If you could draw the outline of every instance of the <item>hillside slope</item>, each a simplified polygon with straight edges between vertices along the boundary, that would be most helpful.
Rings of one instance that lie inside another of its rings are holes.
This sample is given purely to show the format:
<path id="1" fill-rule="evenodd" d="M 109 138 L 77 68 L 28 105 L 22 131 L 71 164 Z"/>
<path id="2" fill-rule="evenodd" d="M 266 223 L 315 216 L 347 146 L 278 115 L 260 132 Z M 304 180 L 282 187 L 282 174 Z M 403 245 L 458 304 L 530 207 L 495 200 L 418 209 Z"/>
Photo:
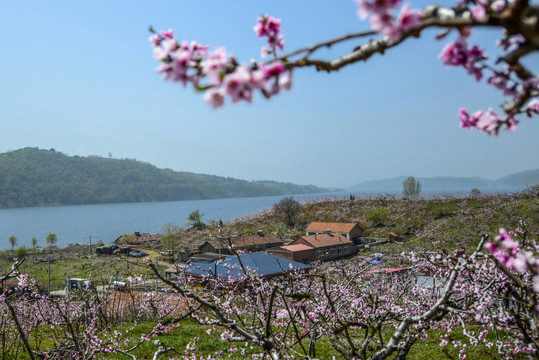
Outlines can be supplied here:
<path id="1" fill-rule="evenodd" d="M 159 201 L 169 201 L 237 197 L 265 196 L 323 192 L 328 190 L 309 185 L 305 186 L 274 182 L 252 182 L 216 176 L 174 171 L 169 169 L 160 169 L 150 164 L 128 159 L 110 159 L 94 156 L 85 157 L 69 156 L 54 150 L 42 150 L 35 148 L 27 148 L 0 154 L 0 207 L 27 207 L 34 206 Z"/>

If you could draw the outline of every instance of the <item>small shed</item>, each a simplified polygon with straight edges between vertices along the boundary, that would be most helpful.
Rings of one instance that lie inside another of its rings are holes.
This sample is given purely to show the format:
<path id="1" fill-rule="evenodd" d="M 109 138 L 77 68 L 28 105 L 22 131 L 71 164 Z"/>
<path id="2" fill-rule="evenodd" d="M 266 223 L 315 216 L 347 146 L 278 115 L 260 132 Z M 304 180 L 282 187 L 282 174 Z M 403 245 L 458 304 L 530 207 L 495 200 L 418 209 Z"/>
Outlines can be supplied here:
<path id="1" fill-rule="evenodd" d="M 388 238 L 390 242 L 392 242 L 400 240 L 400 236 L 397 234 L 393 232 L 391 232 L 388 234 Z"/>

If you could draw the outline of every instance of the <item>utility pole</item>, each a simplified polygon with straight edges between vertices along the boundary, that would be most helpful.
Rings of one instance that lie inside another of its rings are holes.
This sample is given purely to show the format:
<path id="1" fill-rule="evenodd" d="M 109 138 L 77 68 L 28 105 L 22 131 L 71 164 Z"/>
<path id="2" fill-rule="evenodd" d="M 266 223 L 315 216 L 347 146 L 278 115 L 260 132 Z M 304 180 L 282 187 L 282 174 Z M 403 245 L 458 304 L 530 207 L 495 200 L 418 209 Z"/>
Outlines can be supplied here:
<path id="1" fill-rule="evenodd" d="M 50 274 L 51 270 L 50 259 L 50 255 L 49 253 L 48 260 L 48 294 L 50 297 L 51 291 L 51 281 Z"/>
<path id="2" fill-rule="evenodd" d="M 92 244 L 92 237 L 90 234 L 89 239 L 90 247 Z"/>

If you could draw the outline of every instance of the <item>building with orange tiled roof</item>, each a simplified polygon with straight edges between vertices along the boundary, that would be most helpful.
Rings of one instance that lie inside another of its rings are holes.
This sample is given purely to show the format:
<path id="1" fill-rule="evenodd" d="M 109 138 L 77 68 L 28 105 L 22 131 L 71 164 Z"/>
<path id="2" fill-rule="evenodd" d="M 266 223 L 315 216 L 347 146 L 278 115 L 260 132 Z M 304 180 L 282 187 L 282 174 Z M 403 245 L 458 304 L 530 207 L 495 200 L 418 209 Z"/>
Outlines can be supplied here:
<path id="1" fill-rule="evenodd" d="M 285 243 L 273 234 L 265 234 L 261 231 L 258 231 L 257 234 L 246 236 L 236 236 L 225 238 L 214 238 L 206 241 L 200 245 L 199 250 L 202 253 L 229 254 L 234 254 L 229 249 L 232 245 L 235 250 L 253 252 L 264 251 L 271 248 L 278 247 Z"/>
<path id="2" fill-rule="evenodd" d="M 338 233 L 350 240 L 354 241 L 356 239 L 363 236 L 363 229 L 356 223 L 340 223 L 318 222 L 312 222 L 306 229 L 306 235 L 311 235 L 324 233 L 329 230 L 333 233 Z"/>
<path id="3" fill-rule="evenodd" d="M 357 253 L 357 247 L 352 241 L 339 233 L 327 231 L 323 233 L 303 236 L 295 240 L 286 246 L 282 246 L 269 252 L 292 260 L 304 262 L 326 260 L 332 260 L 348 256 Z"/>
<path id="4" fill-rule="evenodd" d="M 287 259 L 305 263 L 315 260 L 316 253 L 316 249 L 310 245 L 300 244 L 295 244 L 291 245 L 287 245 L 272 249 L 268 250 L 267 252 Z"/>

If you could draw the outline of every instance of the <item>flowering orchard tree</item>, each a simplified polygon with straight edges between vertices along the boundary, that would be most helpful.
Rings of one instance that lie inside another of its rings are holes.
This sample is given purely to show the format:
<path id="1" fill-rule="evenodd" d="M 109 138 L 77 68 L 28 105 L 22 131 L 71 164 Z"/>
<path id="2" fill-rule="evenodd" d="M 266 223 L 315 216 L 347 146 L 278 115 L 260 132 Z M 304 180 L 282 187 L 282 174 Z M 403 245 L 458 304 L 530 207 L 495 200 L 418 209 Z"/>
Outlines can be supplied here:
<path id="1" fill-rule="evenodd" d="M 446 66 L 462 67 L 479 82 L 486 76 L 486 82 L 501 91 L 508 100 L 503 104 L 503 114 L 490 108 L 472 113 L 462 107 L 459 112 L 460 126 L 469 129 L 475 128 L 488 134 L 498 134 L 501 128 L 513 131 L 524 114 L 530 117 L 539 115 L 539 77 L 523 62 L 525 58 L 539 49 L 539 7 L 526 0 L 474 0 L 458 1 L 454 8 L 432 5 L 422 9 L 414 9 L 407 3 L 401 6 L 401 0 L 356 0 L 358 7 L 358 16 L 370 23 L 372 30 L 350 34 L 328 40 L 284 54 L 284 37 L 279 19 L 265 15 L 257 20 L 254 29 L 258 37 L 267 40 L 261 51 L 262 58 L 270 57 L 270 60 L 242 63 L 232 56 L 228 55 L 224 47 L 213 48 L 194 42 L 179 42 L 171 30 L 154 33 L 150 38 L 154 48 L 153 55 L 160 64 L 157 69 L 164 79 L 192 86 L 196 91 L 205 91 L 204 100 L 214 108 L 222 107 L 228 97 L 233 103 L 253 101 L 253 95 L 256 91 L 268 98 L 292 87 L 292 72 L 301 67 L 314 67 L 318 70 L 330 72 L 367 59 L 377 53 L 388 53 L 393 47 L 402 46 L 410 37 L 419 37 L 424 30 L 430 28 L 442 29 L 436 39 L 443 39 L 453 31 L 457 32 L 457 39 L 446 44 L 439 57 Z M 468 39 L 474 28 L 496 28 L 502 31 L 497 44 L 503 51 L 503 55 L 497 59 L 492 59 L 477 45 L 469 44 Z M 354 50 L 335 59 L 321 59 L 316 57 L 318 50 L 349 41 L 358 42 Z M 359 42 L 363 38 L 369 38 L 364 42 Z"/>
<path id="2" fill-rule="evenodd" d="M 497 249 L 493 256 L 482 251 L 487 239 L 483 238 L 475 251 L 469 254 L 458 252 L 450 254 L 402 254 L 412 267 L 396 276 L 379 269 L 373 272 L 366 262 L 348 261 L 321 264 L 309 274 L 291 273 L 284 277 L 269 280 L 261 278 L 255 272 L 247 271 L 243 280 L 206 277 L 202 280 L 208 286 L 204 289 L 183 278 L 172 281 L 160 276 L 155 265 L 151 265 L 161 279 L 191 301 L 194 318 L 202 324 L 221 328 L 221 340 L 239 344 L 231 350 L 244 354 L 254 347 L 263 351 L 256 358 L 289 359 L 322 357 L 320 344 L 329 342 L 342 357 L 348 359 L 405 359 L 417 344 L 435 335 L 441 352 L 464 359 L 475 354 L 489 355 L 493 358 L 538 358 L 539 324 L 537 319 L 538 305 L 534 288 L 536 269 L 532 269 L 534 258 L 531 254 L 524 260 L 517 249 L 513 259 L 503 248 L 518 248 L 503 230 L 493 243 L 487 243 L 487 249 Z M 194 311 L 201 306 L 207 311 Z"/>
<path id="3" fill-rule="evenodd" d="M 519 211 L 522 206 L 539 209 L 539 192 L 531 191 L 520 195 L 523 199 L 515 210 L 517 218 L 506 218 L 513 231 L 499 230 L 491 242 L 488 235 L 476 238 L 480 243 L 468 251 L 403 252 L 386 260 L 407 269 L 397 273 L 388 272 L 360 258 L 317 264 L 308 274 L 291 272 L 271 279 L 261 277 L 240 263 L 243 279 L 207 276 L 197 281 L 180 276 L 172 280 L 161 275 L 156 263 L 148 263 L 155 275 L 175 292 L 166 296 L 149 293 L 101 293 L 92 288 L 71 292 L 64 298 L 55 298 L 39 294 L 27 276 L 18 274 L 19 261 L 7 274 L 0 276 L 0 281 L 18 277 L 18 287 L 0 294 L 0 324 L 3 330 L 3 358 L 14 358 L 23 351 L 31 358 L 63 359 L 67 358 L 86 359 L 100 357 L 102 353 L 117 353 L 136 360 L 141 346 L 151 349 L 153 360 L 168 352 L 184 359 L 239 357 L 282 359 L 328 358 L 337 354 L 346 359 L 404 359 L 417 354 L 419 344 L 429 342 L 450 358 L 475 358 L 479 355 L 494 358 L 539 358 L 539 261 L 537 245 L 533 236 L 539 228 L 538 217 L 529 218 Z M 205 326 L 208 333 L 229 344 L 229 349 L 204 356 L 197 350 L 197 336 L 187 346 L 180 348 L 162 334 L 174 335 L 187 316 Z M 411 200 L 400 202 L 419 214 L 426 200 Z M 476 234 L 452 232 L 460 246 Z M 139 321 L 146 319 L 156 323 L 150 330 L 138 331 Z M 499 211 L 509 201 L 503 197 L 488 205 Z M 388 206 L 398 202 L 381 196 L 372 203 Z M 457 212 L 472 211 L 477 218 L 479 209 L 469 206 Z M 499 221 L 488 208 L 484 215 L 491 221 Z M 346 211 L 347 207 L 334 206 L 335 213 Z M 480 231 L 491 233 L 493 229 L 480 227 Z"/>
<path id="4" fill-rule="evenodd" d="M 186 309 L 178 295 L 171 295 L 166 298 L 148 293 L 128 294 L 106 291 L 98 291 L 93 287 L 68 292 L 66 296 L 57 298 L 42 294 L 33 280 L 29 279 L 27 275 L 21 275 L 17 270 L 23 262 L 18 260 L 7 274 L 0 276 L 0 284 L 9 279 L 18 279 L 17 286 L 0 293 L 0 325 L 2 329 L 0 352 L 3 359 L 15 359 L 23 353 L 30 359 L 93 359 L 104 353 L 117 353 L 136 358 L 132 353 L 144 343 L 150 341 L 160 345 L 159 341 L 154 338 L 158 334 L 165 333 L 175 328 L 176 324 L 168 324 L 162 319 L 173 314 L 177 314 Z M 134 339 L 131 333 L 144 318 L 153 320 L 157 324 L 149 331 Z M 155 358 L 174 349 L 159 346 L 154 353 Z M 124 324 L 129 324 L 120 328 Z"/>

